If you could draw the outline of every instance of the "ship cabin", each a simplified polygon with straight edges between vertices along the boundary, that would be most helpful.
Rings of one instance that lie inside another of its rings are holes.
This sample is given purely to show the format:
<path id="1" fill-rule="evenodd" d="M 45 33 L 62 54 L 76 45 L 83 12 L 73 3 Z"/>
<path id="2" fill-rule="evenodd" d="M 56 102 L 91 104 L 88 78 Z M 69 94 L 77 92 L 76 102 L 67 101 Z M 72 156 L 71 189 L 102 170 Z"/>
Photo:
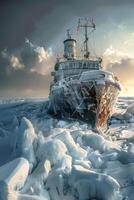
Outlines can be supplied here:
<path id="1" fill-rule="evenodd" d="M 73 79 L 77 78 L 76 79 L 82 74 L 82 72 L 93 70 L 97 70 L 102 69 L 102 68 L 101 64 L 102 60 L 101 58 L 93 57 L 90 56 L 90 52 L 88 51 L 88 47 L 86 43 L 88 39 L 87 36 L 86 36 L 84 44 L 86 44 L 85 49 L 84 55 L 82 57 L 78 57 L 77 54 L 76 43 L 77 43 L 75 39 L 71 38 L 71 36 L 69 32 L 67 32 L 67 38 L 64 42 L 64 53 L 63 58 L 57 58 L 57 61 L 54 68 L 54 72 L 51 73 L 52 76 L 54 76 L 54 82 L 58 81 L 63 78 L 65 78 L 72 77 Z"/>
<path id="2" fill-rule="evenodd" d="M 80 76 L 82 72 L 93 70 L 98 70 L 102 68 L 101 65 L 101 58 L 97 60 L 90 59 L 92 60 L 88 59 L 84 60 L 86 59 L 77 60 L 79 59 L 73 60 L 68 60 L 64 62 L 57 62 L 54 68 L 54 72 L 51 73 L 51 75 L 55 77 L 55 81 L 61 79 L 61 75 L 62 77 L 63 78 L 72 77 L 72 76 L 77 78 L 79 74 Z"/>

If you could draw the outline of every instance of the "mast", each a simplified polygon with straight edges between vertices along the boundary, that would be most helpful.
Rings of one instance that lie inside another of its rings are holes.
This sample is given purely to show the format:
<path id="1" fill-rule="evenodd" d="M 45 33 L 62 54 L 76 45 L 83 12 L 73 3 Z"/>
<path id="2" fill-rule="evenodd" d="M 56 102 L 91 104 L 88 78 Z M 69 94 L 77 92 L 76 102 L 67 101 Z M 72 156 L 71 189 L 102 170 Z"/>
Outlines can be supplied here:
<path id="1" fill-rule="evenodd" d="M 67 29 L 67 39 L 71 39 L 70 29 Z"/>
<path id="2" fill-rule="evenodd" d="M 96 26 L 93 21 L 93 18 L 90 22 L 89 20 L 85 18 L 85 20 L 79 19 L 78 24 L 78 28 L 84 28 L 85 33 L 84 48 L 84 53 L 85 51 L 84 56 L 85 58 L 89 58 L 90 53 L 88 49 L 88 28 L 92 28 L 94 30 Z"/>

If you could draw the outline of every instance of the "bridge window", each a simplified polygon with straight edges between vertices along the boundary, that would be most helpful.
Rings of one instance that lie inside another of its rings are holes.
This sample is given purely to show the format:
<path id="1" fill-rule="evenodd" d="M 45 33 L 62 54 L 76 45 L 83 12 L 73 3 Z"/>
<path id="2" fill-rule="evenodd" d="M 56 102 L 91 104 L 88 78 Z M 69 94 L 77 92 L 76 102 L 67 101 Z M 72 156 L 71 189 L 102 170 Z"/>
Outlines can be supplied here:
<path id="1" fill-rule="evenodd" d="M 72 67 L 72 63 L 69 63 L 69 67 L 71 68 Z"/>
<path id="2" fill-rule="evenodd" d="M 82 63 L 80 61 L 79 63 L 79 67 L 82 67 Z"/>
<path id="3" fill-rule="evenodd" d="M 90 63 L 88 61 L 87 65 L 89 69 L 90 67 Z"/>
<path id="4" fill-rule="evenodd" d="M 94 61 L 93 66 L 93 68 L 96 68 L 96 63 Z"/>
<path id="5" fill-rule="evenodd" d="M 83 66 L 86 67 L 86 63 L 84 61 Z"/>

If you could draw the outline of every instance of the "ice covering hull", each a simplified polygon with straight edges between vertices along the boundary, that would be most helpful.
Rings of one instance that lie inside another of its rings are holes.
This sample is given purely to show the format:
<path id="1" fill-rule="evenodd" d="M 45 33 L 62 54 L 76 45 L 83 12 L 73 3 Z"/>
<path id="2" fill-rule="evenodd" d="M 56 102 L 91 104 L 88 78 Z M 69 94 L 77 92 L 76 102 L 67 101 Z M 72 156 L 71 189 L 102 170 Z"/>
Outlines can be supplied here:
<path id="1" fill-rule="evenodd" d="M 105 128 L 107 125 L 107 121 L 110 116 L 112 113 L 114 105 L 115 105 L 120 88 L 120 86 L 118 82 L 113 77 L 110 79 L 106 72 L 99 71 L 95 72 L 91 71 L 93 72 L 88 72 L 88 74 L 83 75 L 78 79 L 63 80 L 58 83 L 51 86 L 50 94 L 50 98 L 49 113 L 51 113 L 62 118 L 77 118 L 84 121 L 88 122 L 94 129 L 99 128 Z M 97 78 L 94 78 L 94 74 L 95 76 Z M 103 74 L 104 76 L 101 75 Z"/>

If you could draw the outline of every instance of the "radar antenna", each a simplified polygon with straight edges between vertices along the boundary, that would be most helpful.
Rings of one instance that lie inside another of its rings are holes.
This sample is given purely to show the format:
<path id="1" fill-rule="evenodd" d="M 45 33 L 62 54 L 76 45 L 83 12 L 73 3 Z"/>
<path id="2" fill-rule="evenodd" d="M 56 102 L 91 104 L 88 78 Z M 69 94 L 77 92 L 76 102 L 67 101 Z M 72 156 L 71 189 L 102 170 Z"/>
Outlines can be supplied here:
<path id="1" fill-rule="evenodd" d="M 84 19 L 79 19 L 78 24 L 78 30 L 80 28 L 84 28 L 85 33 L 84 48 L 84 52 L 85 52 L 84 56 L 85 58 L 89 58 L 90 53 L 88 49 L 88 28 L 90 28 L 94 30 L 95 30 L 96 25 L 95 24 L 92 18 L 90 21 L 86 18 Z"/>

